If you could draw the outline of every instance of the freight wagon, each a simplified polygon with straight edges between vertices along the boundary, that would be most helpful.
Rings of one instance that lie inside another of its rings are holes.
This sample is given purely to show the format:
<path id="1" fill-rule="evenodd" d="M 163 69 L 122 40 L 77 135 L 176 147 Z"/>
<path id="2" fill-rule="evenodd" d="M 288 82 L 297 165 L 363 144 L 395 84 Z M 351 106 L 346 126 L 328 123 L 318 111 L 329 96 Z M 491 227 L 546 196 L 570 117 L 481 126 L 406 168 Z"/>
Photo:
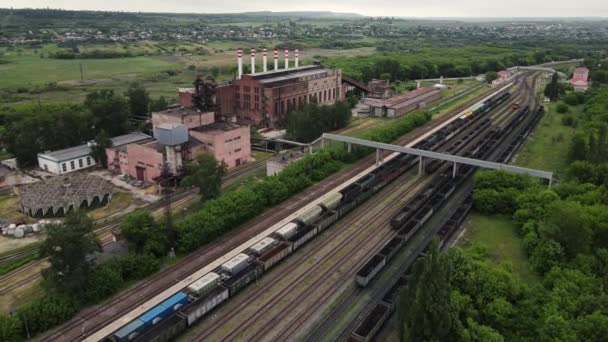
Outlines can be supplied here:
<path id="1" fill-rule="evenodd" d="M 300 223 L 305 226 L 310 225 L 320 216 L 323 211 L 323 209 L 318 205 L 313 207 L 296 218 L 296 221 Z"/>
<path id="2" fill-rule="evenodd" d="M 402 275 L 383 297 L 381 301 L 388 306 L 390 311 L 396 310 L 396 305 L 395 305 L 402 290 L 408 283 L 408 276 Z"/>
<path id="3" fill-rule="evenodd" d="M 180 334 L 187 329 L 188 325 L 187 323 L 187 319 L 179 314 L 175 314 L 155 326 L 148 331 L 141 335 L 137 337 L 132 341 L 137 342 L 165 342 L 172 341 Z"/>
<path id="4" fill-rule="evenodd" d="M 256 263 L 250 263 L 238 273 L 230 276 L 227 278 L 222 280 L 222 284 L 228 288 L 229 290 L 230 297 L 234 296 L 238 291 L 253 281 L 255 281 L 262 273 L 262 266 Z"/>
<path id="5" fill-rule="evenodd" d="M 356 281 L 358 285 L 362 287 L 366 287 L 371 281 L 374 277 L 386 264 L 386 257 L 381 255 L 377 254 L 370 259 L 356 275 Z"/>
<path id="6" fill-rule="evenodd" d="M 189 292 L 197 296 L 202 296 L 214 288 L 218 285 L 221 278 L 217 273 L 210 272 L 197 280 L 193 283 L 187 287 Z"/>
<path id="7" fill-rule="evenodd" d="M 313 225 L 317 227 L 319 232 L 323 231 L 326 228 L 332 225 L 332 224 L 339 219 L 337 212 L 331 210 L 325 211 L 317 218 L 317 220 L 313 222 Z"/>
<path id="8" fill-rule="evenodd" d="M 183 292 L 178 292 L 137 318 L 114 333 L 114 337 L 115 341 L 120 342 L 132 341 L 138 336 L 144 333 L 160 322 L 164 319 L 170 316 L 183 306 L 188 303 L 188 296 Z"/>
<path id="9" fill-rule="evenodd" d="M 317 235 L 318 229 L 314 226 L 305 226 L 298 229 L 296 233 L 288 240 L 293 243 L 293 251 L 297 250 L 301 246 Z"/>
<path id="10" fill-rule="evenodd" d="M 410 220 L 406 222 L 404 226 L 399 230 L 398 235 L 402 237 L 404 241 L 408 241 L 411 236 L 416 233 L 416 232 L 420 226 L 419 222 L 415 220 L 411 219 Z"/>
<path id="11" fill-rule="evenodd" d="M 195 299 L 188 305 L 181 310 L 181 314 L 185 316 L 187 321 L 187 325 L 190 326 L 193 324 L 206 314 L 229 298 L 229 289 L 223 286 L 219 286 L 206 295 Z"/>
<path id="12" fill-rule="evenodd" d="M 292 251 L 292 244 L 287 242 L 282 241 L 276 245 L 271 249 L 257 258 L 257 261 L 262 265 L 264 272 L 268 271 L 270 268 L 290 254 Z"/>
<path id="13" fill-rule="evenodd" d="M 383 248 L 377 253 L 384 256 L 385 256 L 387 261 L 389 261 L 398 251 L 403 245 L 404 241 L 403 237 L 399 236 L 395 236 L 385 244 Z"/>
<path id="14" fill-rule="evenodd" d="M 353 333 L 354 337 L 359 339 L 359 341 L 371 341 L 385 322 L 390 314 L 390 310 L 388 306 L 380 301 L 372 310 L 363 320 L 357 327 Z"/>

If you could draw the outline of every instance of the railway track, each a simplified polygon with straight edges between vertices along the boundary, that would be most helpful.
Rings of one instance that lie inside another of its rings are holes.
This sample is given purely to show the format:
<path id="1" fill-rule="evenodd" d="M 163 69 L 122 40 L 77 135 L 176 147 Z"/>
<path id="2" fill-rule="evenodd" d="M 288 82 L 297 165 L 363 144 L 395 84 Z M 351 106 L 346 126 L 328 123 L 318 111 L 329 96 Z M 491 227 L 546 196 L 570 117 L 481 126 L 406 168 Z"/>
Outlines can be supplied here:
<path id="1" fill-rule="evenodd" d="M 168 268 L 145 280 L 139 282 L 127 290 L 113 297 L 105 304 L 85 309 L 72 319 L 63 325 L 42 336 L 42 340 L 72 341 L 81 339 L 87 336 L 88 332 L 97 330 L 135 308 L 141 303 L 152 297 L 161 290 L 166 288 L 178 281 L 187 277 L 202 266 L 221 256 L 226 251 L 239 245 L 274 223 L 286 217 L 292 212 L 362 171 L 374 160 L 372 155 L 357 162 L 350 168 L 333 175 L 321 182 L 316 184 L 298 196 L 294 196 L 280 205 L 266 211 L 244 227 L 237 229 L 221 238 L 211 246 L 205 246 Z M 451 116 L 447 115 L 438 120 L 405 135 L 397 143 L 405 143 L 418 137 L 448 120 Z M 482 95 L 466 104 L 460 106 L 453 112 L 460 112 L 486 95 Z M 84 330 L 85 324 L 89 331 Z"/>
<path id="2" fill-rule="evenodd" d="M 325 291 L 320 297 L 316 297 L 314 301 L 310 301 L 312 304 L 299 313 L 297 317 L 285 328 L 277 334 L 273 335 L 268 332 L 273 330 L 274 325 L 283 317 L 287 314 L 287 310 L 297 310 L 297 303 L 303 302 L 316 291 L 316 287 L 329 278 L 330 272 L 337 272 L 341 261 L 336 264 L 336 267 L 323 274 L 319 279 L 319 283 L 314 283 L 294 301 L 285 307 L 281 312 L 254 335 L 254 340 L 270 340 L 286 341 L 296 338 L 296 334 L 310 319 L 323 306 L 334 296 L 337 295 L 338 290 L 343 284 L 347 284 L 354 276 L 354 272 L 364 265 L 370 257 L 376 253 L 385 243 L 397 235 L 397 232 L 391 231 L 389 222 L 391 218 L 399 209 L 402 205 L 397 205 L 391 209 L 388 217 L 375 217 L 369 222 L 388 232 L 384 239 L 373 245 L 365 257 L 358 262 L 349 267 L 353 272 L 346 272 L 335 281 L 330 291 Z M 503 117 L 507 117 L 510 113 L 504 111 L 496 116 Z M 357 250 L 361 246 L 354 246 L 352 250 Z M 467 146 L 472 144 L 477 139 L 473 139 Z M 427 177 L 428 182 L 432 180 L 432 177 Z M 459 139 L 455 137 L 453 141 Z M 466 132 L 461 133 L 466 135 Z M 263 335 L 268 334 L 268 336 Z"/>
<path id="3" fill-rule="evenodd" d="M 329 332 L 342 314 L 352 307 L 353 303 L 362 299 L 362 291 L 351 291 L 348 295 L 327 317 L 324 317 L 322 323 L 319 325 L 307 336 L 306 341 L 316 341 L 322 337 L 327 337 Z M 385 285 L 379 293 L 375 294 L 363 311 L 342 332 L 336 340 L 341 341 L 347 340 L 350 333 L 356 327 L 356 323 L 359 321 L 374 308 L 376 303 L 380 302 L 388 290 L 393 286 L 397 279 L 402 274 L 398 273 L 393 279 L 392 283 Z M 520 94 L 520 99 L 523 99 L 523 103 L 529 103 L 534 104 L 534 100 L 530 95 L 530 86 L 525 79 L 522 89 L 523 94 Z M 516 137 L 515 132 L 525 126 L 527 118 L 517 125 L 518 129 L 515 129 L 508 137 Z M 432 237 L 432 232 L 427 232 L 426 235 L 421 237 L 421 241 L 429 241 Z M 532 89 L 539 75 L 535 74 L 531 79 Z M 500 155 L 500 151 L 505 148 L 498 147 L 491 155 Z M 496 122 L 503 123 L 507 120 L 507 115 Z M 400 270 L 407 268 L 410 265 L 401 265 Z M 419 253 L 425 246 L 419 246 L 418 251 Z M 507 135 L 499 141 L 507 140 Z"/>
<path id="4" fill-rule="evenodd" d="M 343 251 L 347 246 L 352 251 L 357 251 L 373 239 L 375 243 L 372 247 L 366 246 L 367 252 L 360 258 L 360 262 L 348 268 L 356 269 L 383 244 L 390 238 L 392 231 L 386 228 L 391 217 L 399 208 L 403 199 L 415 195 L 419 187 L 431 181 L 430 177 L 419 177 L 413 185 L 404 188 L 400 187 L 397 191 L 385 189 L 374 197 L 383 197 L 389 194 L 390 198 L 384 202 L 392 203 L 386 206 L 375 204 L 369 201 L 358 210 L 359 214 L 354 216 L 348 216 L 335 225 L 344 226 L 349 226 L 356 222 L 359 226 L 356 231 L 349 231 L 349 235 L 320 260 L 318 256 L 314 258 L 314 254 L 323 249 L 333 238 L 341 233 L 340 227 L 335 227 L 323 235 L 323 244 L 316 244 L 315 247 L 294 255 L 287 262 L 291 265 L 288 269 L 272 272 L 264 277 L 264 281 L 272 284 L 287 274 L 291 275 L 298 274 L 289 284 L 281 289 L 262 287 L 255 289 L 253 293 L 247 293 L 247 299 L 230 310 L 226 316 L 214 317 L 212 325 L 202 327 L 204 331 L 192 339 L 199 341 L 208 340 L 221 340 L 226 341 L 237 340 L 245 338 L 251 340 L 286 340 L 292 338 L 288 335 L 300 326 L 297 323 L 277 335 L 267 336 L 267 332 L 275 327 L 289 314 L 294 315 L 292 303 L 303 302 L 311 297 L 313 292 L 321 288 L 332 273 L 336 273 L 338 268 L 353 256 L 353 252 Z M 213 336 L 218 329 L 225 329 L 231 319 L 245 311 L 255 301 L 263 297 L 265 293 L 275 294 L 261 307 L 256 306 L 254 313 L 245 320 L 237 319 L 234 325 L 235 329 L 226 336 Z M 280 302 L 284 309 L 269 321 L 262 323 L 272 307 Z M 325 272 L 315 275 L 315 279 L 311 279 L 310 273 L 317 268 L 323 268 L 324 263 L 331 260 L 335 266 L 327 268 Z M 333 295 L 333 291 L 327 291 L 321 298 L 317 298 L 314 302 L 321 306 Z M 302 317 L 308 317 L 317 310 L 319 306 L 313 306 L 302 312 L 297 312 Z M 345 272 L 337 283 L 343 283 L 353 276 L 349 272 Z M 293 293 L 298 293 L 297 289 L 304 281 L 308 284 L 294 298 Z M 316 261 L 314 265 L 304 265 L 306 260 L 312 258 Z M 387 224 L 381 225 L 376 225 L 371 229 L 370 225 L 379 221 Z M 395 183 L 406 178 L 412 178 L 410 174 L 399 178 Z M 456 140 L 466 131 L 451 139 Z M 262 324 L 263 328 L 255 332 Z M 304 322 L 304 319 L 295 322 Z"/>
<path id="5" fill-rule="evenodd" d="M 275 293 L 263 287 L 258 288 L 252 293 L 248 294 L 246 301 L 242 302 L 221 320 L 215 320 L 211 326 L 205 328 L 203 333 L 193 339 L 199 341 L 206 340 L 219 329 L 224 327 L 226 322 L 234 317 L 265 293 L 272 293 L 272 300 L 256 311 L 256 315 L 263 315 L 279 300 L 294 289 L 297 285 L 301 283 L 312 269 L 317 267 L 325 261 L 335 257 L 340 248 L 337 248 L 307 268 L 302 273 L 302 266 L 301 262 L 307 260 L 323 248 L 323 244 L 316 244 L 309 248 L 305 248 L 301 253 L 297 253 L 289 258 L 289 267 L 278 272 L 271 272 L 265 282 L 273 283 L 286 274 L 300 273 L 288 286 Z M 361 244 L 361 233 L 367 229 L 366 223 L 370 220 L 362 221 L 369 213 L 373 206 L 372 202 L 366 201 L 357 215 L 348 215 L 345 220 L 340 221 L 340 226 L 356 225 L 354 233 L 339 242 L 339 247 L 344 247 L 357 238 L 356 243 Z M 417 179 L 409 175 L 398 178 L 395 182 L 403 181 L 407 179 L 414 181 L 399 188 L 398 194 L 394 194 L 387 201 L 396 200 L 401 196 L 405 196 L 410 192 L 418 188 L 424 183 L 422 178 Z M 324 241 L 331 241 L 342 232 L 335 227 L 322 234 Z M 256 316 L 238 324 L 238 330 L 249 332 L 248 328 L 256 322 Z M 383 208 L 377 208 L 373 214 L 374 218 L 385 215 L 390 211 L 392 207 L 388 206 Z M 372 229 L 363 234 L 366 239 L 371 238 L 382 232 L 378 229 Z M 234 331 L 230 334 L 222 338 L 223 342 L 237 339 L 238 333 Z M 252 339 L 257 341 L 256 336 L 247 335 Z M 338 260 L 345 260 L 343 256 Z"/>

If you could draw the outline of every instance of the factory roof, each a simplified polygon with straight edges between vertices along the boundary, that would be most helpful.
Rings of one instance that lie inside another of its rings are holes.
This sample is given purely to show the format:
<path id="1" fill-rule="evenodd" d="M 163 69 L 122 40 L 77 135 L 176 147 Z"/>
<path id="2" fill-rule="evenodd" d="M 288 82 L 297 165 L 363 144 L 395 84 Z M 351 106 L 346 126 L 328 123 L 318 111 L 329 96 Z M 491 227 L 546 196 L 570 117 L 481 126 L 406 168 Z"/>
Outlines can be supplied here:
<path id="1" fill-rule="evenodd" d="M 232 122 L 217 122 L 199 127 L 192 129 L 195 131 L 216 134 L 223 132 L 231 131 L 246 126 L 244 125 Z"/>
<path id="2" fill-rule="evenodd" d="M 244 76 L 254 79 L 262 83 L 267 84 L 300 78 L 319 74 L 324 73 L 329 70 L 318 65 L 309 65 L 295 68 L 283 69 L 269 71 L 260 73 L 243 75 Z"/>
<path id="3" fill-rule="evenodd" d="M 39 153 L 38 156 L 45 159 L 58 162 L 66 161 L 84 157 L 90 155 L 91 149 L 88 143 L 59 150 L 43 153 Z M 116 147 L 152 138 L 150 136 L 139 132 L 131 133 L 111 138 L 113 148 Z"/>
<path id="4" fill-rule="evenodd" d="M 162 111 L 152 113 L 155 114 L 160 114 L 178 117 L 180 117 L 180 118 L 185 115 L 193 115 L 210 114 L 214 115 L 214 113 L 212 112 L 202 112 L 198 110 L 194 109 L 177 106 L 176 107 L 172 107 Z"/>
<path id="5" fill-rule="evenodd" d="M 66 208 L 71 207 L 78 209 L 85 200 L 90 204 L 96 198 L 100 199 L 112 193 L 113 189 L 113 185 L 108 181 L 95 175 L 80 173 L 73 174 L 49 178 L 49 179 L 19 187 L 18 191 L 21 205 L 25 211 L 31 211 L 33 215 L 42 209 L 44 213 L 48 210 L 55 212 L 60 208 L 64 208 L 64 213 Z"/>

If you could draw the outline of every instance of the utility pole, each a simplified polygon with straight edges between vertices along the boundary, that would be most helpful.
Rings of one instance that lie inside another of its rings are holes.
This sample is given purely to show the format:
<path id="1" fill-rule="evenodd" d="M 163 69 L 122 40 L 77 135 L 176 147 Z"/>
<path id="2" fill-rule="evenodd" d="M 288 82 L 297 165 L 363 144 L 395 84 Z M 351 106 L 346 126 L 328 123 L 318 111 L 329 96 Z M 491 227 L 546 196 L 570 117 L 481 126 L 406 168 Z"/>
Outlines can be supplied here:
<path id="1" fill-rule="evenodd" d="M 172 224 L 171 209 L 171 192 L 168 184 L 171 180 L 175 182 L 175 177 L 169 174 L 169 170 L 166 164 L 162 173 L 165 176 L 163 180 L 159 182 L 159 189 L 162 199 L 164 207 L 165 225 L 167 237 L 169 244 L 170 249 L 169 254 L 170 258 L 175 256 L 175 236 Z"/>

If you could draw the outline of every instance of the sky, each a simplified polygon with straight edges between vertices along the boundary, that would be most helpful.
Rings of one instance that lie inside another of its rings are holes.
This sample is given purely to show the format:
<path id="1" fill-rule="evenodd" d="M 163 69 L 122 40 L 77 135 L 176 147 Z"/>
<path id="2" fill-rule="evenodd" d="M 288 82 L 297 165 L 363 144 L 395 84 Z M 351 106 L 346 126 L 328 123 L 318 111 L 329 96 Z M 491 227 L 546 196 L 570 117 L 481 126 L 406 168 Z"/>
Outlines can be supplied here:
<path id="1" fill-rule="evenodd" d="M 206 13 L 230 13 L 250 11 L 329 11 L 355 13 L 370 16 L 424 17 L 608 17 L 608 0 L 602 0 L 483 0 L 339 0 L 307 0 L 303 1 L 287 0 L 278 1 L 274 0 L 0 0 L 0 8 L 57 8 L 75 10 L 99 10 L 145 12 Z"/>

